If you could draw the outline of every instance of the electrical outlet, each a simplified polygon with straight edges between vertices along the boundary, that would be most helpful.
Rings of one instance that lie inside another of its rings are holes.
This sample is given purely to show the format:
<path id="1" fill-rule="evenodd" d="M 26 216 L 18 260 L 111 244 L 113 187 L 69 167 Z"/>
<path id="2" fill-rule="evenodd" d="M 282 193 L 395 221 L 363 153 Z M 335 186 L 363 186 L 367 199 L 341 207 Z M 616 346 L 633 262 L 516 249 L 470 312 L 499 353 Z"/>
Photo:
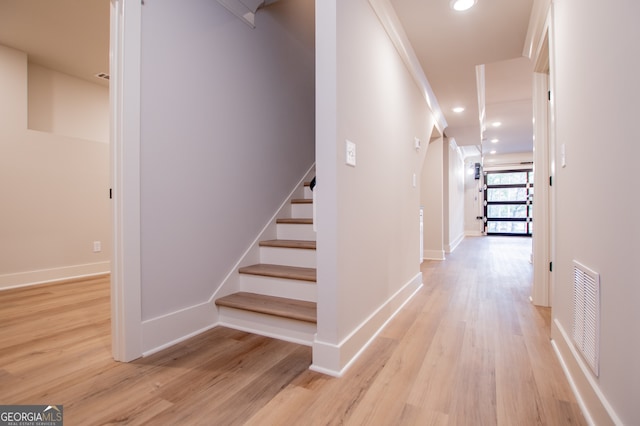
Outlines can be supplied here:
<path id="1" fill-rule="evenodd" d="M 96 253 L 101 252 L 101 241 L 94 241 L 93 244 L 93 252 Z"/>
<path id="2" fill-rule="evenodd" d="M 346 140 L 346 164 L 355 167 L 356 165 L 356 144 L 348 140 Z"/>

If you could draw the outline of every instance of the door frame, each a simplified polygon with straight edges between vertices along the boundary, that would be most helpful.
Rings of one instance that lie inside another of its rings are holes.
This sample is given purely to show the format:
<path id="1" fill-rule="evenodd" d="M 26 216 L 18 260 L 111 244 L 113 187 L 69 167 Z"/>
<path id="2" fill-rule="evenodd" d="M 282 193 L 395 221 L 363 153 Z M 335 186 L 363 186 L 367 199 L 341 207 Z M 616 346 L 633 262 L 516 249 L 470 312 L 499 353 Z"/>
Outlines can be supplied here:
<path id="1" fill-rule="evenodd" d="M 555 174 L 555 129 L 553 124 L 555 120 L 555 112 L 553 98 L 552 51 L 553 29 L 550 24 L 552 20 L 553 6 L 550 1 L 539 2 L 540 6 L 536 12 L 536 23 L 530 26 L 530 33 L 536 34 L 528 40 L 529 56 L 534 64 L 533 83 L 534 143 L 534 184 L 535 188 L 534 205 L 535 230 L 533 234 L 533 264 L 534 276 L 530 299 L 534 305 L 552 307 L 554 279 L 552 264 L 555 256 L 555 187 L 551 184 Z"/>
<path id="2" fill-rule="evenodd" d="M 140 90 L 141 2 L 120 0 L 110 0 L 110 139 L 113 249 L 111 267 L 111 299 L 112 355 L 115 360 L 127 362 L 140 357 L 142 353 L 141 275 L 140 188 Z"/>

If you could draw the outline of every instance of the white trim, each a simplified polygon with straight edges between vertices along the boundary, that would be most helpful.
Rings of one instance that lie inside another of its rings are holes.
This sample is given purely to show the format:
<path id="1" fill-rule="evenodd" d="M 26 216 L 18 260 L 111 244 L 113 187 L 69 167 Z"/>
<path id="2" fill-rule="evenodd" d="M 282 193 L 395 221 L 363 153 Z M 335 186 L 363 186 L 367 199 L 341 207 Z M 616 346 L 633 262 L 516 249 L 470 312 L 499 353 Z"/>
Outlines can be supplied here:
<path id="1" fill-rule="evenodd" d="M 527 32 L 523 49 L 523 56 L 527 57 L 535 63 L 540 50 L 540 42 L 544 37 L 545 27 L 552 0 L 534 0 L 534 3 L 530 17 Z"/>
<path id="2" fill-rule="evenodd" d="M 450 244 L 445 246 L 446 253 L 452 253 L 460 244 L 464 239 L 466 234 L 462 233 Z"/>
<path id="3" fill-rule="evenodd" d="M 415 52 L 393 7 L 389 0 L 368 0 L 370 4 L 395 47 L 408 70 L 416 83 L 422 92 L 427 103 L 434 116 L 437 130 L 442 135 L 445 129 L 448 125 L 433 91 Z"/>
<path id="4" fill-rule="evenodd" d="M 485 72 L 485 64 L 481 64 L 475 66 L 477 92 L 479 120 L 480 129 L 485 129 L 486 113 L 486 95 Z M 482 160 L 482 141 L 478 150 Z M 484 137 L 484 131 L 481 130 L 481 138 Z"/>
<path id="5" fill-rule="evenodd" d="M 602 407 L 591 407 L 600 411 L 604 411 L 609 417 L 612 424 L 619 425 L 624 424 L 617 415 L 615 411 L 602 392 L 593 376 L 591 371 L 575 348 L 572 342 L 560 322 L 555 318 L 554 323 L 563 340 L 563 344 L 570 350 L 572 357 L 571 361 L 575 362 L 581 370 L 583 377 L 588 383 Z M 568 366 L 567 361 L 563 356 L 562 352 L 555 341 L 551 340 L 552 345 L 579 405 L 585 418 L 590 425 L 595 425 L 597 424 L 592 415 L 584 400 L 583 395 L 575 379 L 571 374 L 571 370 Z"/>
<path id="6" fill-rule="evenodd" d="M 556 92 L 555 87 L 555 48 L 554 7 L 552 3 L 548 11 L 548 15 L 549 65 L 549 88 L 552 94 L 551 100 L 549 103 L 549 114 L 548 118 L 549 128 L 549 132 L 548 136 L 549 142 L 548 152 L 549 158 L 549 174 L 556 180 L 556 121 L 556 115 L 555 100 L 553 94 Z M 557 204 L 556 197 L 557 185 L 547 187 L 549 196 L 548 198 L 549 220 L 548 226 L 549 238 L 549 260 L 554 263 L 556 255 L 556 230 Z M 553 308 L 554 290 L 557 274 L 551 273 L 549 277 L 548 288 L 550 304 Z"/>
<path id="7" fill-rule="evenodd" d="M 483 232 L 482 231 L 472 230 L 465 230 L 465 237 L 479 237 L 484 236 Z"/>
<path id="8" fill-rule="evenodd" d="M 320 341 L 316 338 L 313 343 L 313 363 L 310 367 L 311 370 L 336 377 L 341 377 L 361 355 L 386 326 L 422 287 L 422 273 L 420 272 L 393 295 L 337 345 L 329 342 Z"/>
<path id="9" fill-rule="evenodd" d="M 101 262 L 45 269 L 0 275 L 0 291 L 10 289 L 57 282 L 69 280 L 109 274 L 110 272 L 110 260 Z"/>
<path id="10" fill-rule="evenodd" d="M 140 91 L 141 69 L 140 59 L 141 45 L 141 3 L 121 0 L 111 0 L 110 64 L 111 154 L 111 183 L 113 191 L 113 241 L 111 297 L 112 313 L 112 354 L 116 361 L 130 361 L 142 356 L 141 297 L 141 242 L 140 219 L 140 118 L 141 98 Z"/>
<path id="11" fill-rule="evenodd" d="M 533 303 L 538 306 L 550 306 L 549 287 L 549 264 L 550 260 L 549 249 L 549 204 L 549 137 L 548 114 L 549 110 L 548 99 L 548 78 L 547 74 L 534 73 L 533 80 L 534 135 L 534 165 L 535 173 L 534 177 L 535 199 L 533 206 L 533 214 L 535 218 L 535 231 L 532 237 L 533 265 L 534 270 L 531 294 Z"/>
<path id="12" fill-rule="evenodd" d="M 142 340 L 143 356 L 147 356 L 178 343 L 212 328 L 217 325 L 216 320 L 217 316 L 214 307 L 212 303 L 207 302 L 186 308 L 142 322 Z"/>
<path id="13" fill-rule="evenodd" d="M 443 250 L 424 250 L 424 260 L 445 260 L 445 251 Z"/>

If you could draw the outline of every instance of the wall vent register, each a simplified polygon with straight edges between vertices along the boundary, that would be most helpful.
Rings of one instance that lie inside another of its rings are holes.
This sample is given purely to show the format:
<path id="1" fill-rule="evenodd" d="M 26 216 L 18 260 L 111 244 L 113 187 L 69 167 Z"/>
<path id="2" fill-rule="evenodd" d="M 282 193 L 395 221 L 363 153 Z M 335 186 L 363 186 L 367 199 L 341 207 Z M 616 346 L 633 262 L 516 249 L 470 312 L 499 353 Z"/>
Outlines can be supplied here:
<path id="1" fill-rule="evenodd" d="M 574 291 L 573 296 L 574 302 L 572 336 L 575 347 L 580 353 L 595 375 L 599 376 L 599 336 L 600 314 L 600 278 L 598 274 L 574 260 L 573 263 Z"/>

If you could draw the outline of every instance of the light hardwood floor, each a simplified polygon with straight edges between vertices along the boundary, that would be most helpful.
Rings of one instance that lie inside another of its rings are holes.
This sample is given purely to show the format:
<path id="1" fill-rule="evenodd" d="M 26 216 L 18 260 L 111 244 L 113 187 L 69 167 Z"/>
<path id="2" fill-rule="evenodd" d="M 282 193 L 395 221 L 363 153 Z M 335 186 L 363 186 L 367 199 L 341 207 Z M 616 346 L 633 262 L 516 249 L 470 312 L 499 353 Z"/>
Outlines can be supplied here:
<path id="1" fill-rule="evenodd" d="M 108 277 L 0 292 L 0 404 L 64 404 L 65 425 L 138 424 L 161 425 L 334 425 L 551 425 L 586 424 L 581 414 L 549 342 L 550 310 L 532 306 L 528 300 L 531 278 L 530 239 L 501 237 L 467 238 L 444 262 L 423 262 L 424 287 L 378 337 L 342 379 L 332 378 L 308 370 L 312 355 L 309 348 L 219 327 L 157 354 L 128 364 L 113 362 L 110 355 L 109 286 Z"/>

